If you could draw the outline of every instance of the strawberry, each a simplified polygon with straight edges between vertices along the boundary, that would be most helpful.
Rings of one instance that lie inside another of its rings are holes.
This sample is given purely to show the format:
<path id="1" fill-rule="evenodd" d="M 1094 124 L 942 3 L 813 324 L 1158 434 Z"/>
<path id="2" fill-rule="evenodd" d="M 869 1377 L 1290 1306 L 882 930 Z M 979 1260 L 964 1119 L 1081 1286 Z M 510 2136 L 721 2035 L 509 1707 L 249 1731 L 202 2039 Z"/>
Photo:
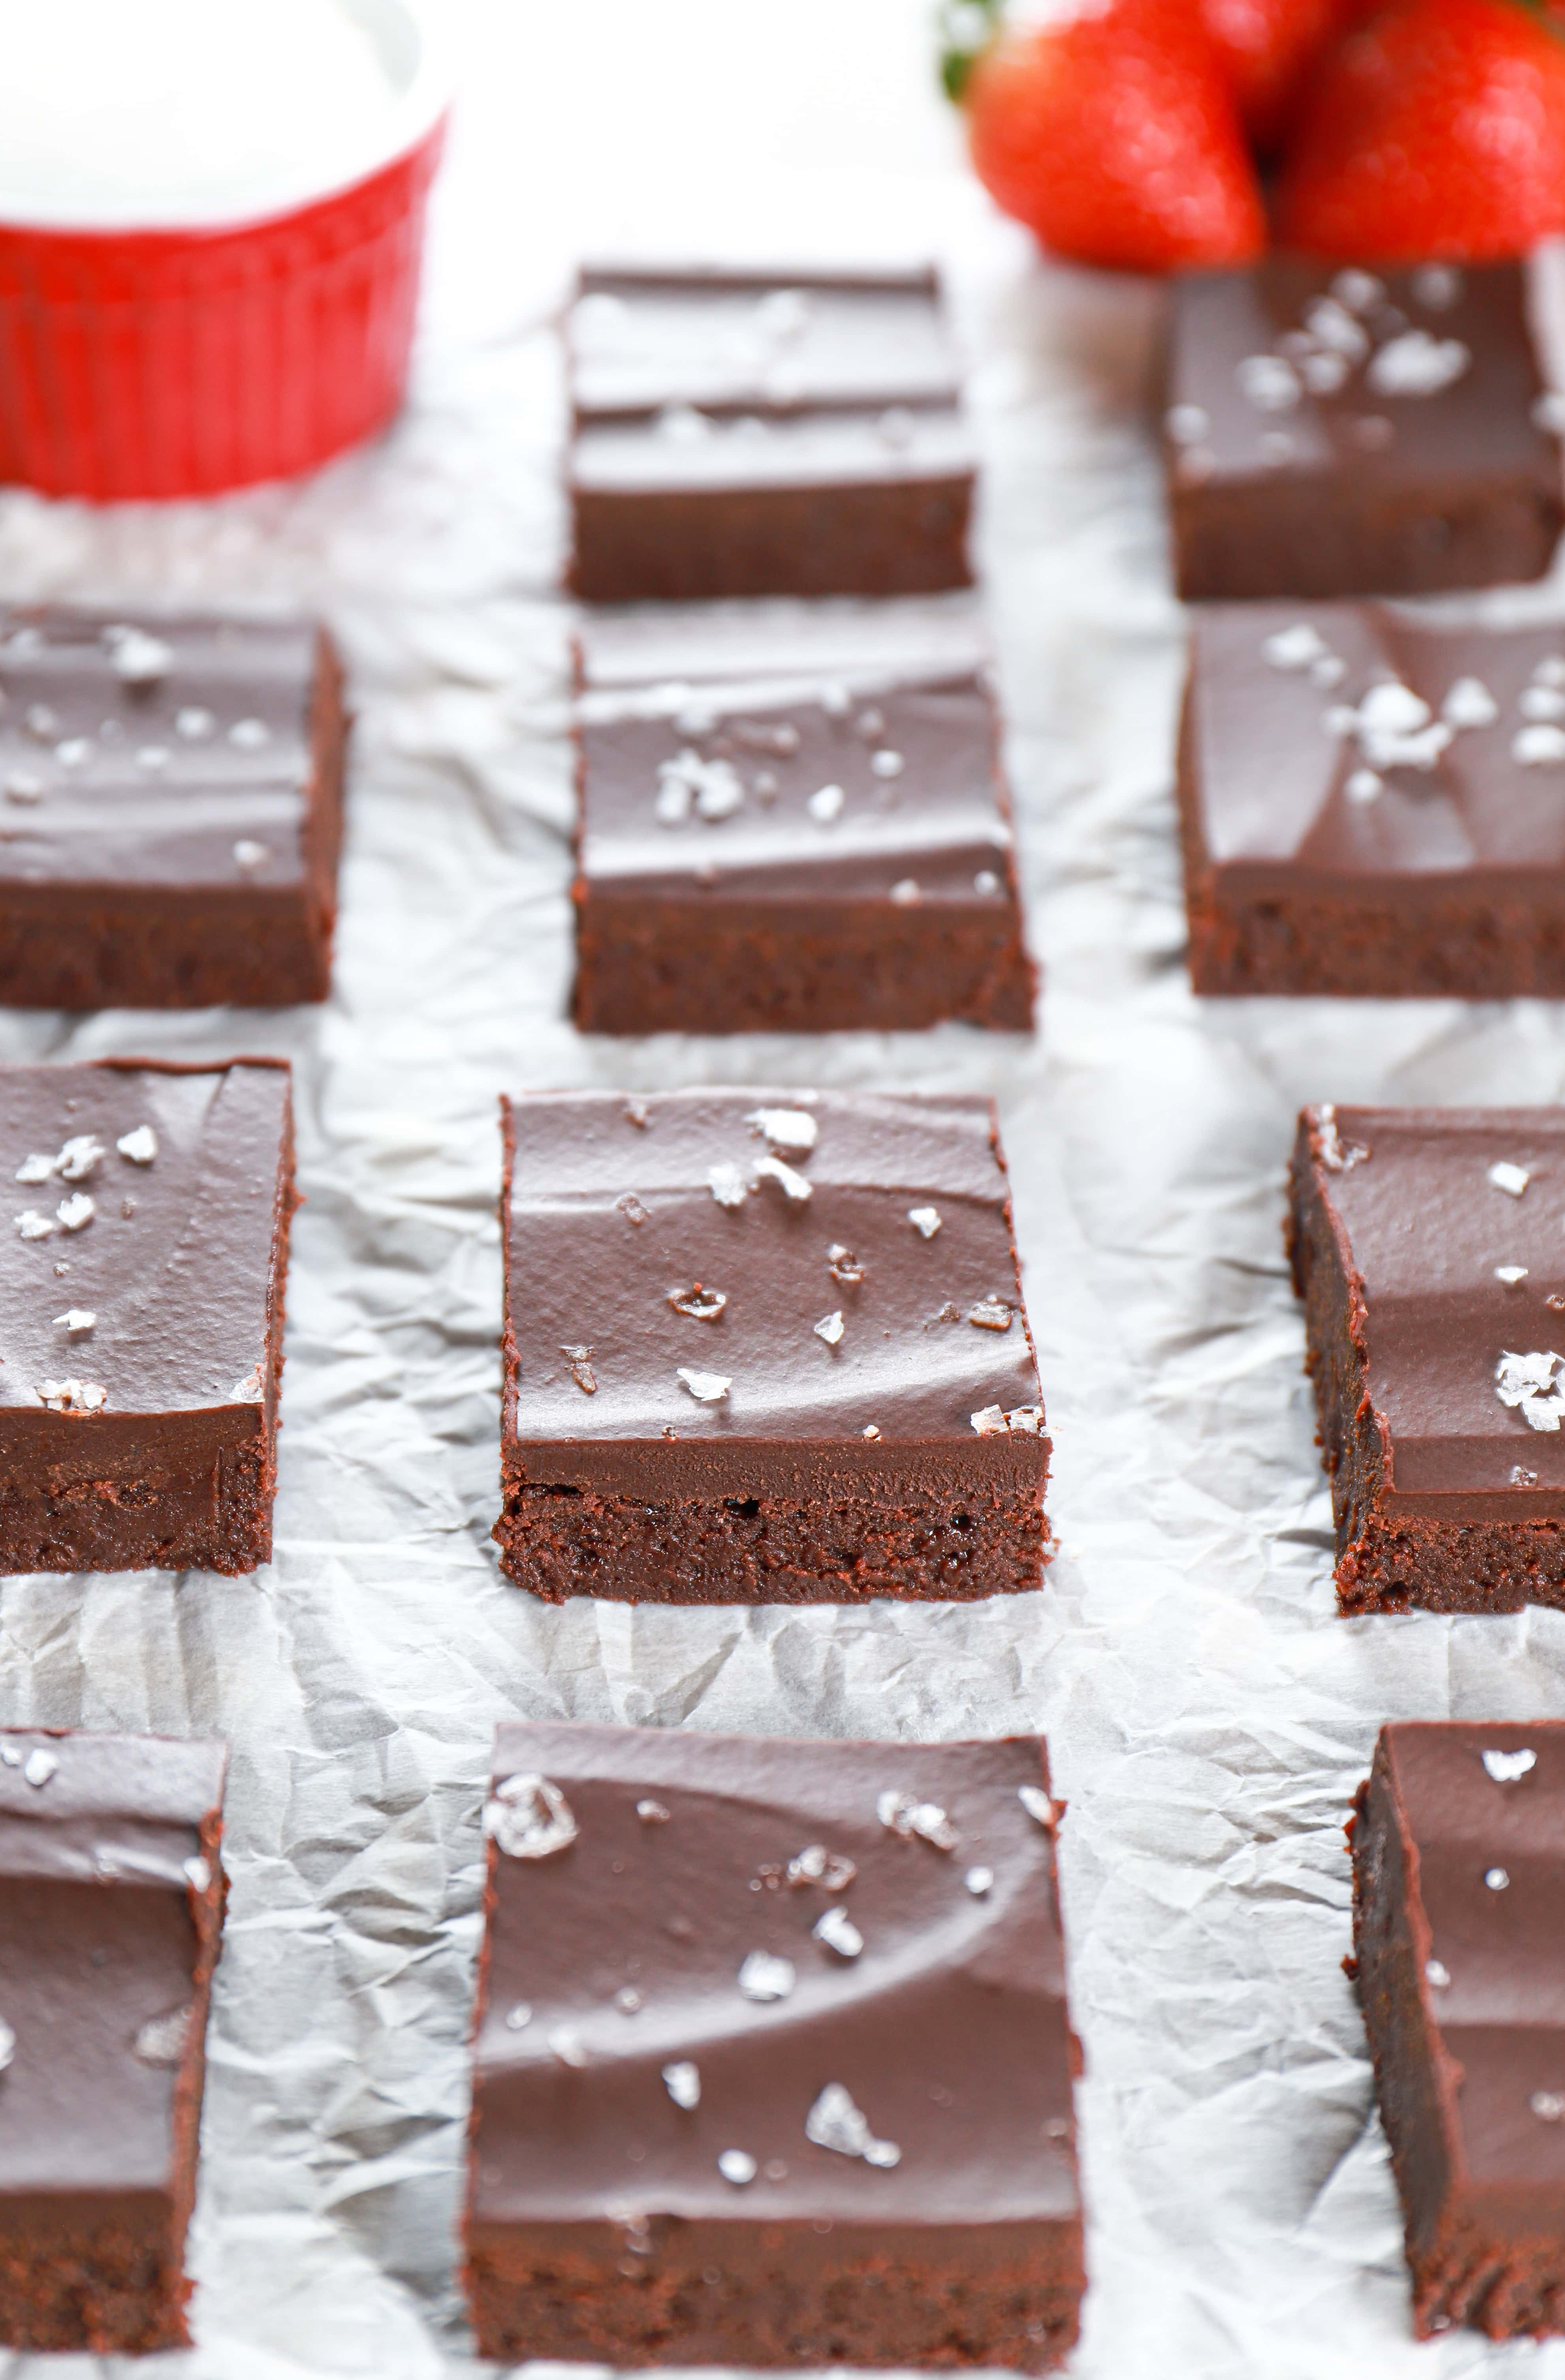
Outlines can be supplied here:
<path id="1" fill-rule="evenodd" d="M 1274 151 L 1283 134 L 1309 69 L 1353 14 L 1357 0 L 1201 0 L 1205 20 L 1223 59 L 1251 139 L 1264 151 Z"/>
<path id="2" fill-rule="evenodd" d="M 963 89 L 972 158 L 979 177 L 1002 209 L 1020 219 L 1051 249 L 1086 262 L 1152 271 L 1246 261 L 1264 246 L 1265 223 L 1258 186 L 1219 56 L 1193 0 L 1079 0 L 1057 6 L 1044 20 L 1007 27 L 971 62 Z"/>
<path id="3" fill-rule="evenodd" d="M 1278 230 L 1283 242 L 1334 258 L 1401 261 L 1432 258 L 1477 259 L 1515 255 L 1565 226 L 1565 24 L 1559 10 L 1520 0 L 1392 0 L 1331 52 L 1312 81 L 1302 105 L 1278 196 Z"/>

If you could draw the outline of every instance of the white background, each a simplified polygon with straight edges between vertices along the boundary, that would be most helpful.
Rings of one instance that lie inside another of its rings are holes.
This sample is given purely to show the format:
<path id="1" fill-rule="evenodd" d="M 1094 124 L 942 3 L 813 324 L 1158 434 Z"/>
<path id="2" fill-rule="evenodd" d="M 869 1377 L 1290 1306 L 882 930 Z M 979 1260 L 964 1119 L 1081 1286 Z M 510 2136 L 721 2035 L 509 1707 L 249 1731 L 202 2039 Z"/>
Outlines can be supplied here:
<path id="1" fill-rule="evenodd" d="M 1565 1621 L 1335 1619 L 1326 1499 L 1280 1239 L 1282 1165 L 1303 1099 L 1558 1099 L 1565 1033 L 1545 1006 L 1195 1004 L 1185 978 L 1169 766 L 1181 655 L 1148 423 L 1159 292 L 1043 268 L 972 190 L 934 87 L 923 0 L 479 0 L 451 15 L 465 73 L 410 411 L 391 438 L 303 486 L 153 514 L 0 499 L 0 591 L 323 607 L 344 638 L 359 717 L 334 999 L 321 1013 L 0 1021 L 8 1055 L 286 1050 L 296 1059 L 304 1208 L 295 1232 L 275 1564 L 254 1580 L 135 1576 L 7 1581 L 0 1605 L 0 1718 L 224 1734 L 232 1743 L 229 1930 L 215 1998 L 194 2259 L 198 2350 L 158 2368 L 183 2380 L 434 2380 L 468 2357 L 453 2275 L 479 1867 L 479 1794 L 494 1720 L 515 1713 L 903 1738 L 1045 1727 L 1069 1813 L 1061 1836 L 1091 2235 L 1082 2380 L 1448 2380 L 1470 2372 L 1565 2374 L 1565 2350 L 1412 2343 L 1398 2217 L 1342 1955 L 1350 1939 L 1342 1817 L 1385 1716 L 1565 1714 Z M 846 250 L 934 244 L 950 261 L 989 468 L 980 546 L 1001 655 L 1032 932 L 1048 976 L 1040 1035 L 585 1044 L 563 1022 L 569 967 L 559 373 L 549 314 L 578 248 L 630 241 Z M 499 1290 L 494 1099 L 501 1087 L 728 1079 L 987 1087 L 1000 1099 L 1056 1460 L 1049 1507 L 1062 1546 L 1041 1594 L 984 1608 L 684 1611 L 535 1605 L 495 1573 Z"/>

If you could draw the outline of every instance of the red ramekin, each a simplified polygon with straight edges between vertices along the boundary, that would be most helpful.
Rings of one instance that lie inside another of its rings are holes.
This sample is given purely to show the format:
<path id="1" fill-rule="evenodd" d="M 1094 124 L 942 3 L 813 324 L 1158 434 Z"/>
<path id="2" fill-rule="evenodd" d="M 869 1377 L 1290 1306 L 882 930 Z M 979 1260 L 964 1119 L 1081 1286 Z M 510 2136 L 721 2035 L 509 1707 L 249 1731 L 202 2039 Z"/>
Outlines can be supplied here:
<path id="1" fill-rule="evenodd" d="M 418 295 L 426 200 L 443 140 L 449 86 L 421 15 L 406 0 L 381 0 L 372 13 L 394 38 L 401 89 L 387 119 L 385 154 L 342 186 L 290 196 L 279 209 L 237 220 L 102 228 L 0 220 L 0 480 L 97 501 L 197 496 L 304 472 L 382 427 L 397 410 L 405 389 Z"/>

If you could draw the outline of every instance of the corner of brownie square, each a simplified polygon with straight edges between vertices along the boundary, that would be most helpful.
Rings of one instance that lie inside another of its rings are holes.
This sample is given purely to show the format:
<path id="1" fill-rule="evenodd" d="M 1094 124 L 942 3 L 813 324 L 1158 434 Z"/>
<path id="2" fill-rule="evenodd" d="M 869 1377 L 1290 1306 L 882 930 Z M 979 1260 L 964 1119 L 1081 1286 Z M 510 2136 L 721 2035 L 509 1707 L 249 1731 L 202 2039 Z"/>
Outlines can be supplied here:
<path id="1" fill-rule="evenodd" d="M 1307 1349 L 1336 1522 L 1338 1598 L 1345 1614 L 1374 1610 L 1511 1611 L 1532 1602 L 1565 1607 L 1565 1255 L 1559 1217 L 1565 1181 L 1565 1111 L 1555 1109 L 1372 1109 L 1328 1105 L 1304 1110 L 1292 1161 L 1288 1240 L 1295 1290 L 1304 1303 Z"/>
<path id="2" fill-rule="evenodd" d="M 1195 610 L 1179 752 L 1178 782 L 1193 985 L 1200 994 L 1503 998 L 1565 994 L 1565 857 L 1559 825 L 1565 762 L 1565 638 L 1557 623 L 1501 627 L 1379 603 L 1201 605 Z"/>
<path id="3" fill-rule="evenodd" d="M 500 1561 L 512 1579 L 553 1601 L 573 1594 L 684 1602 L 863 1601 L 880 1596 L 962 1599 L 1037 1587 L 1045 1554 L 1043 1493 L 1049 1452 L 993 1110 L 984 1099 L 750 1088 L 656 1094 L 534 1093 L 503 1103 L 506 1288 Z"/>
<path id="4" fill-rule="evenodd" d="M 186 614 L 135 625 L 98 613 L 52 606 L 0 612 L 0 1004 L 32 1008 L 272 1006 L 323 1000 L 329 991 L 346 735 L 341 668 L 330 636 L 311 620 L 261 622 Z"/>
<path id="5" fill-rule="evenodd" d="M 1565 1722 L 1408 1722 L 1384 1727 L 1352 1818 L 1355 1967 L 1382 2116 L 1403 2209 L 1416 2329 L 1422 2338 L 1462 2323 L 1499 2338 L 1565 2332 L 1565 2029 L 1559 1983 L 1565 1968 Z"/>
<path id="6" fill-rule="evenodd" d="M 1031 1028 L 1035 975 L 1024 943 L 1011 817 L 980 612 L 960 595 L 915 604 L 680 607 L 671 618 L 635 609 L 584 622 L 579 638 L 576 1022 L 581 1030 L 617 1033 L 925 1028 L 949 1017 L 996 1029 Z"/>
<path id="7" fill-rule="evenodd" d="M 1547 390 L 1534 323 L 1529 266 L 1515 262 L 1366 272 L 1281 254 L 1243 272 L 1190 275 L 1175 283 L 1163 432 L 1179 591 L 1190 601 L 1419 593 L 1539 578 L 1547 571 L 1565 516 L 1561 488 L 1559 398 Z"/>
<path id="8" fill-rule="evenodd" d="M 222 1932 L 224 1885 L 218 1855 L 226 1751 L 221 1742 L 109 1734 L 0 1731 L 0 2345 L 9 2350 L 138 2352 L 188 2344 L 183 2245 L 195 2190 L 208 1999 Z"/>
<path id="9" fill-rule="evenodd" d="M 590 603 L 785 595 L 918 594 L 972 583 L 967 546 L 977 455 L 933 270 L 773 272 L 602 264 L 583 272 L 567 334 L 573 430 L 569 479 L 573 522 L 572 590 Z"/>
<path id="10" fill-rule="evenodd" d="M 1072 2095 L 1080 2058 L 1068 2017 L 1046 1755 L 1040 1739 L 939 1744 L 811 1742 L 549 1723 L 500 1729 L 486 1815 L 490 1864 L 476 2035 L 466 2278 L 480 2356 L 646 2364 L 1049 2367 L 1074 2341 L 1085 2279 Z"/>
<path id="11" fill-rule="evenodd" d="M 152 1568 L 247 1572 L 270 1559 L 287 1248 L 295 1196 L 290 1072 L 285 1060 L 248 1058 L 212 1067 L 136 1060 L 0 1068 L 0 1163 L 15 1185 L 9 1224 L 0 1232 L 0 1572 Z"/>

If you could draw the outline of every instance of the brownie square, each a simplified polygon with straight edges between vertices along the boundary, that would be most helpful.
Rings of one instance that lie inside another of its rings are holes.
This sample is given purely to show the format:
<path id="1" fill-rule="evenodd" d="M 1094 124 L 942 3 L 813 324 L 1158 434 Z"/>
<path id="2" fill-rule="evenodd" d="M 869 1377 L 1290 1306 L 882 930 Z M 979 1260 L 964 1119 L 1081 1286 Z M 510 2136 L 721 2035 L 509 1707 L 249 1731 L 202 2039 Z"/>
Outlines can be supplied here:
<path id="1" fill-rule="evenodd" d="M 0 1299 L 5 1360 L 0 1371 L 0 1572 L 155 1568 L 248 1572 L 270 1559 L 285 1272 L 294 1190 L 290 1068 L 283 1060 L 244 1058 L 213 1069 L 137 1060 L 0 1068 L 0 1160 L 14 1183 L 10 1226 L 0 1233 Z"/>
<path id="2" fill-rule="evenodd" d="M 18 2350 L 141 2351 L 188 2344 L 183 2242 L 194 2196 L 209 1992 L 221 1937 L 224 1885 L 218 1856 L 226 1752 L 223 1743 L 122 1735 L 7 1730 L 0 1734 L 0 2346 Z"/>
<path id="3" fill-rule="evenodd" d="M 1412 594 L 1540 577 L 1548 568 L 1563 520 L 1558 399 L 1547 391 L 1530 313 L 1527 268 L 1518 262 L 1373 273 L 1277 255 L 1246 272 L 1187 276 L 1175 282 L 1163 436 L 1179 591 L 1189 600 Z"/>
<path id="4" fill-rule="evenodd" d="M 1023 940 L 1011 818 L 980 616 L 968 596 L 917 604 L 703 607 L 601 613 L 581 628 L 575 1020 L 580 1030 L 616 1033 L 923 1028 L 949 1017 L 1003 1030 L 1030 1028 L 1035 978 Z"/>
<path id="5" fill-rule="evenodd" d="M 535 1093 L 504 1103 L 505 1383 L 502 1429 L 503 1510 L 493 1533 L 509 1576 L 552 1601 L 575 1594 L 679 1602 L 861 1602 L 880 1595 L 964 1599 L 1039 1585 L 1049 1448 L 993 1110 L 980 1099 L 748 1089 L 661 1094 Z"/>
<path id="6" fill-rule="evenodd" d="M 329 638 L 311 622 L 264 624 L 191 616 L 136 625 L 97 613 L 48 608 L 0 612 L 0 1004 L 74 1010 L 283 1004 L 325 999 L 329 990 L 346 728 L 338 662 Z"/>
<path id="7" fill-rule="evenodd" d="M 466 2275 L 479 2354 L 507 2362 L 536 2357 L 625 2364 L 981 2366 L 1040 2370 L 1074 2343 L 1085 2279 L 1071 2086 L 1080 2063 L 1067 2012 L 1046 1757 L 1040 1739 L 926 1745 L 794 1742 L 563 1724 L 502 1726 L 486 1815 L 490 1862 L 476 2042 Z"/>
<path id="8" fill-rule="evenodd" d="M 1288 1239 L 1295 1287 L 1305 1306 L 1308 1367 L 1314 1378 L 1337 1530 L 1337 1589 L 1343 1612 L 1419 1608 L 1446 1611 L 1514 1611 L 1529 1602 L 1565 1605 L 1565 1360 L 1550 1345 L 1565 1339 L 1565 1246 L 1559 1229 L 1559 1189 L 1565 1185 L 1565 1111 L 1558 1109 L 1364 1109 L 1325 1106 L 1304 1111 L 1292 1164 Z"/>
<path id="9" fill-rule="evenodd" d="M 1197 610 L 1180 747 L 1179 783 L 1193 984 L 1199 993 L 1506 997 L 1565 995 L 1565 633 L 1557 625 L 1504 630 L 1437 623 L 1381 605 L 1230 605 Z"/>
<path id="10" fill-rule="evenodd" d="M 1405 2220 L 1415 2326 L 1421 2338 L 1464 2322 L 1497 2338 L 1565 2331 L 1565 1723 L 1404 1723 L 1384 1727 L 1349 1829 L 1353 1847 L 1355 1973 Z"/>
<path id="11" fill-rule="evenodd" d="M 960 376 L 946 337 L 938 283 L 933 272 L 776 274 L 613 266 L 584 272 L 570 320 L 568 352 L 574 432 L 570 466 L 574 592 L 592 603 L 730 596 L 918 593 L 964 585 L 972 577 L 965 547 L 976 466 L 975 446 L 960 404 Z"/>

